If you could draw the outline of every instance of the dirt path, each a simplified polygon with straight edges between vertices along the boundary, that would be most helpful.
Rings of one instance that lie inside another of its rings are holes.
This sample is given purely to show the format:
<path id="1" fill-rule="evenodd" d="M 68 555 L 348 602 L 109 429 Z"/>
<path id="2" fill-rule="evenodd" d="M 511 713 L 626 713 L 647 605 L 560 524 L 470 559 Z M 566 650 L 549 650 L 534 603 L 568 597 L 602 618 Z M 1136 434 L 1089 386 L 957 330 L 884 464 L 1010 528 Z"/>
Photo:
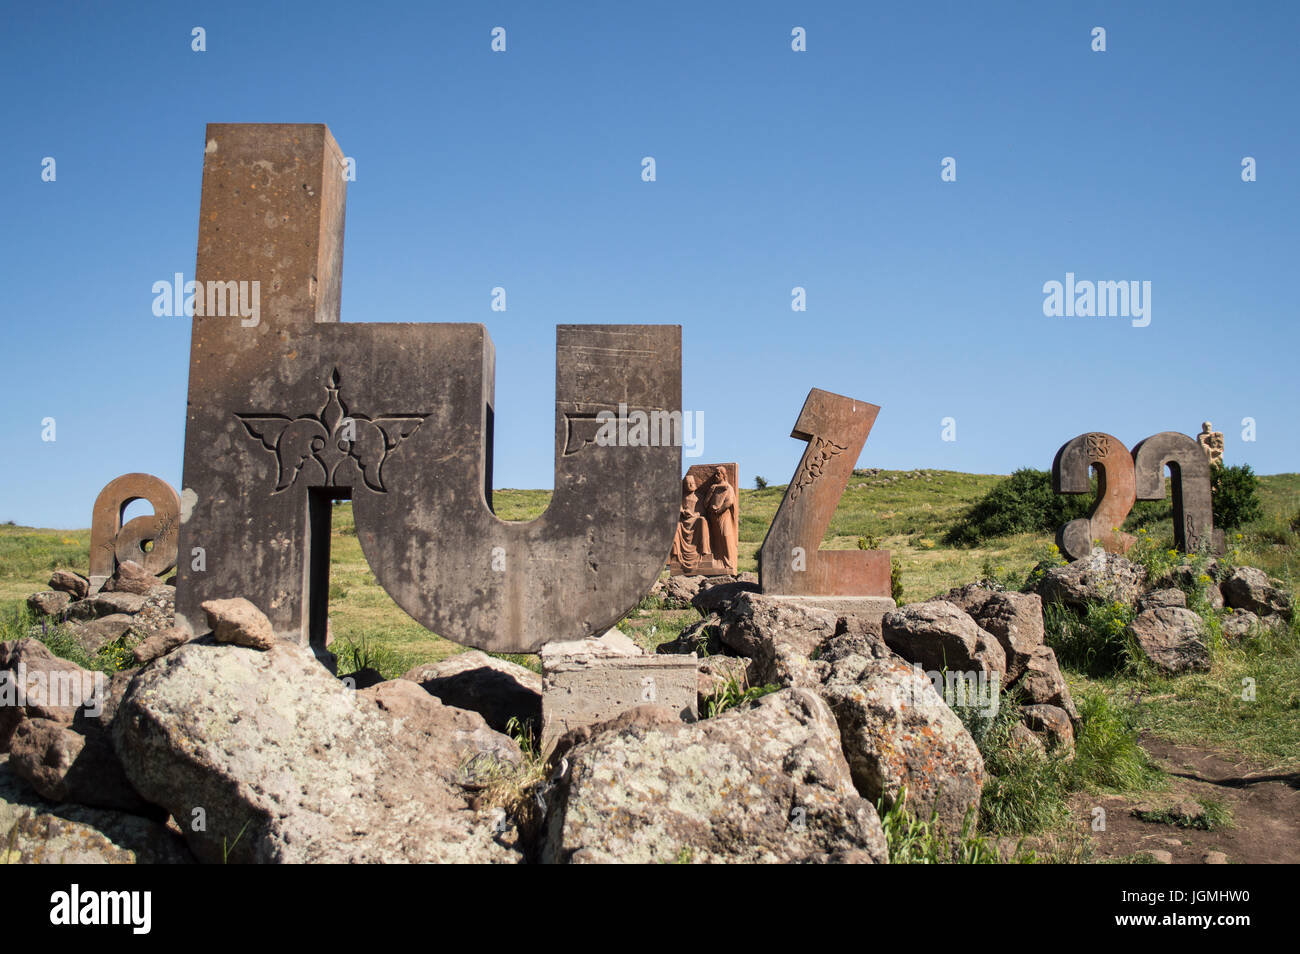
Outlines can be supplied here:
<path id="1" fill-rule="evenodd" d="M 1112 796 L 1099 800 L 1106 811 L 1106 831 L 1091 833 L 1097 860 L 1128 858 L 1143 852 L 1167 852 L 1169 863 L 1300 863 L 1300 772 L 1282 773 L 1263 771 L 1244 763 L 1234 763 L 1220 754 L 1143 737 L 1142 745 L 1172 778 L 1170 791 L 1139 802 L 1130 797 Z M 1210 817 L 1203 810 L 1204 802 L 1217 803 L 1230 812 L 1230 824 L 1209 830 L 1138 818 L 1133 810 L 1180 806 L 1188 815 Z M 1081 818 L 1091 818 L 1091 806 L 1076 806 Z"/>

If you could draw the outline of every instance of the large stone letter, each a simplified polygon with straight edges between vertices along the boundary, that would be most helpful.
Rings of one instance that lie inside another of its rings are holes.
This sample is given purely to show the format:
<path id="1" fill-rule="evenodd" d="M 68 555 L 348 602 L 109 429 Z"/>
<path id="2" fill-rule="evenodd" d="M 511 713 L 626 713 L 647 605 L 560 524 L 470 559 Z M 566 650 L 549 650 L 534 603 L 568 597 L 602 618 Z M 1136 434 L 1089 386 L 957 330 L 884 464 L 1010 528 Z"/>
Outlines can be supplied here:
<path id="1" fill-rule="evenodd" d="M 874 405 L 813 388 L 808 396 L 790 436 L 809 442 L 760 549 L 760 582 L 764 594 L 890 597 L 890 558 L 887 550 L 822 551 L 818 549 L 880 409 Z"/>
<path id="2" fill-rule="evenodd" d="M 199 572 L 182 561 L 177 590 L 178 625 L 203 629 L 202 601 L 220 597 L 247 597 L 269 616 L 279 636 L 319 646 L 324 640 L 328 590 L 330 507 L 339 498 L 353 499 L 359 543 L 378 581 L 410 616 L 446 638 L 491 651 L 529 652 L 550 640 L 600 635 L 647 592 L 669 552 L 678 507 L 681 446 L 628 446 L 596 440 L 601 411 L 681 412 L 680 326 L 561 326 L 557 328 L 555 493 L 547 512 L 529 523 L 503 523 L 491 510 L 494 372 L 494 347 L 480 324 L 339 323 L 345 188 L 341 152 L 324 125 L 210 125 L 208 129 L 196 278 L 203 288 L 210 281 L 260 282 L 262 319 L 250 325 L 237 317 L 194 317 L 183 490 L 192 504 L 182 528 L 182 552 L 204 548 L 206 568 Z"/>
<path id="3" fill-rule="evenodd" d="M 180 498 L 173 487 L 158 477 L 142 473 L 130 473 L 118 477 L 108 483 L 96 498 L 92 515 L 89 576 L 91 592 L 97 592 L 114 573 L 118 564 L 130 559 L 155 575 L 168 571 L 176 564 Z M 154 508 L 154 514 L 135 517 L 123 526 L 122 518 L 127 506 L 135 500 L 145 500 Z"/>
<path id="4" fill-rule="evenodd" d="M 1142 500 L 1161 500 L 1165 499 L 1164 468 L 1168 465 L 1172 478 L 1173 518 L 1176 547 L 1186 553 L 1206 548 L 1222 553 L 1224 549 L 1224 532 L 1213 527 L 1211 484 L 1211 466 L 1204 451 L 1195 439 L 1177 432 L 1162 432 L 1139 442 L 1132 451 L 1136 474 L 1136 497 Z"/>
<path id="5" fill-rule="evenodd" d="M 1071 521 L 1058 529 L 1057 544 L 1068 560 L 1076 560 L 1088 556 L 1096 540 L 1106 551 L 1118 554 L 1126 553 L 1136 541 L 1135 537 L 1120 530 L 1135 501 L 1133 459 L 1124 444 L 1111 435 L 1100 432 L 1090 432 L 1078 436 L 1059 448 L 1052 465 L 1053 490 L 1059 494 L 1082 494 L 1090 492 L 1091 467 L 1098 471 L 1098 488 L 1095 507 L 1089 517 Z"/>

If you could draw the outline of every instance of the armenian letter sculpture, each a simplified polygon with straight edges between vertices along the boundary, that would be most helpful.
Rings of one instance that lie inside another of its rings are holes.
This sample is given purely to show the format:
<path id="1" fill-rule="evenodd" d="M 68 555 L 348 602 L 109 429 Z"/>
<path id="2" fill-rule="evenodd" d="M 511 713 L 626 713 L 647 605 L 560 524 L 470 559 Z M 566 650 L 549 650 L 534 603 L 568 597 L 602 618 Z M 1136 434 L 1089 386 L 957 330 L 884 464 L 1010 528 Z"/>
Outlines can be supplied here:
<path id="1" fill-rule="evenodd" d="M 681 446 L 615 446 L 595 439 L 599 415 L 624 408 L 680 414 L 681 377 L 680 326 L 589 325 L 557 327 L 555 493 L 546 513 L 527 523 L 503 522 L 492 511 L 494 347 L 481 324 L 339 323 L 345 192 L 342 152 L 324 125 L 213 125 L 207 128 L 196 274 L 198 289 L 258 281 L 263 313 L 252 320 L 204 313 L 193 318 L 177 593 L 178 626 L 203 631 L 203 600 L 245 596 L 267 614 L 280 637 L 321 647 L 326 627 L 331 507 L 336 499 L 351 498 L 360 546 L 380 585 L 417 621 L 443 637 L 491 651 L 530 652 L 551 640 L 600 635 L 650 589 L 672 545 L 680 499 Z"/>
<path id="2" fill-rule="evenodd" d="M 790 436 L 808 443 L 760 549 L 760 584 L 763 593 L 797 596 L 860 596 L 890 597 L 890 552 L 883 550 L 819 550 L 820 545 L 880 409 L 876 406 L 818 389 L 811 389 Z"/>

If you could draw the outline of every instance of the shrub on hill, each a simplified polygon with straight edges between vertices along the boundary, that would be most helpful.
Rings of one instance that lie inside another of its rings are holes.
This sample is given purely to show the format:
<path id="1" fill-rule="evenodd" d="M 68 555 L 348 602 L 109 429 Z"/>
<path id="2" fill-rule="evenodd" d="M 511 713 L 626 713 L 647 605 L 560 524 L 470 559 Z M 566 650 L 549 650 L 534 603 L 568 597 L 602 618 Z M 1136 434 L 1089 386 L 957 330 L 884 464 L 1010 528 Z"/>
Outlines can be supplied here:
<path id="1" fill-rule="evenodd" d="M 1259 481 L 1249 464 L 1213 468 L 1211 480 L 1213 513 L 1215 526 L 1227 530 L 1239 527 L 1258 519 L 1263 512 L 1258 493 Z"/>
<path id="2" fill-rule="evenodd" d="M 1092 494 L 1058 494 L 1053 491 L 1050 472 L 1022 467 L 1003 480 L 967 510 L 945 535 L 944 542 L 950 546 L 975 547 L 989 539 L 1021 533 L 1053 533 L 1070 520 L 1087 517 L 1092 510 L 1097 486 L 1095 477 L 1092 482 Z M 1146 526 L 1171 517 L 1171 503 L 1166 501 L 1139 501 L 1124 524 L 1129 529 Z"/>

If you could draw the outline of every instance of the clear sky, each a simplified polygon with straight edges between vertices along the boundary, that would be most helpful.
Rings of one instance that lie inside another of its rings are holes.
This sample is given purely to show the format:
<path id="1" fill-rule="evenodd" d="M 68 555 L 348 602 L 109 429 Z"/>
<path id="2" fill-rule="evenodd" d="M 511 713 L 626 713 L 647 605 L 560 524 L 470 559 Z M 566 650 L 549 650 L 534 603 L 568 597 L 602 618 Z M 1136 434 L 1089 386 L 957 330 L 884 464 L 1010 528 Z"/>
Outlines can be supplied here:
<path id="1" fill-rule="evenodd" d="M 497 343 L 496 487 L 552 486 L 554 327 L 557 323 L 680 323 L 684 329 L 684 407 L 705 413 L 703 456 L 684 463 L 738 460 L 742 484 L 787 482 L 804 446 L 788 436 L 808 388 L 819 387 L 883 406 L 859 465 L 1005 473 L 1019 466 L 1048 467 L 1058 446 L 1082 431 L 1107 430 L 1129 445 L 1162 429 L 1194 433 L 1207 418 L 1226 434 L 1226 458 L 1265 473 L 1300 470 L 1297 298 L 1300 4 L 1292 3 L 656 3 L 5 3 L 0 31 L 4 412 L 0 417 L 0 519 L 41 526 L 88 527 L 93 496 L 114 475 L 146 470 L 180 487 L 190 321 L 153 316 L 153 282 L 193 273 L 206 122 L 326 122 L 358 171 L 349 187 L 342 301 L 344 321 L 483 321 Z M 1128 318 L 1045 317 L 1043 284 L 1076 279 L 1151 282 L 1150 325 L 1136 328 Z M 507 289 L 507 312 L 490 310 L 492 287 Z M 793 287 L 806 288 L 807 312 L 791 311 Z M 956 182 L 940 181 L 943 157 L 956 159 Z M 506 52 L 491 51 L 492 28 L 506 28 Z M 1256 158 L 1257 182 L 1241 181 L 1245 156 Z M 655 157 L 656 182 L 642 181 L 642 157 Z M 806 29 L 806 52 L 791 50 L 793 27 Z M 206 52 L 191 50 L 193 27 L 206 30 Z M 1092 51 L 1095 26 L 1106 28 L 1106 52 Z M 56 181 L 42 181 L 43 158 L 55 158 Z M 956 418 L 956 441 L 943 441 L 943 418 Z M 55 441 L 42 441 L 42 419 L 55 418 Z M 1255 441 L 1242 440 L 1243 417 L 1255 420 Z"/>

